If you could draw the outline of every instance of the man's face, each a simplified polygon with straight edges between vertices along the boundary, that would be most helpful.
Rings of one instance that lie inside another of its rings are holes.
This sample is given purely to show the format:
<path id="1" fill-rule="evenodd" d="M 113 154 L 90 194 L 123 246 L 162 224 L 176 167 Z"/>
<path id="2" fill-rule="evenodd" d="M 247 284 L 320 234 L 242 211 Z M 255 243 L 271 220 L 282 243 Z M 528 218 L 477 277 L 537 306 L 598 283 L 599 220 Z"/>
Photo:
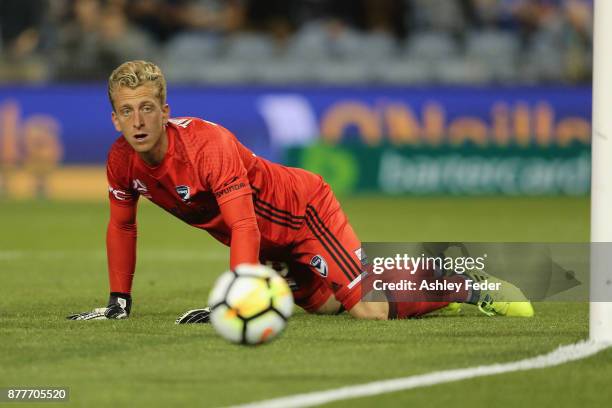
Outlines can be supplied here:
<path id="1" fill-rule="evenodd" d="M 116 130 L 122 133 L 127 141 L 137 153 L 154 158 L 158 155 L 159 151 L 164 149 L 165 143 L 165 127 L 169 118 L 169 108 L 167 104 L 162 106 L 156 96 L 157 90 L 153 84 L 145 84 L 134 89 L 127 87 L 119 87 L 112 95 L 115 109 L 112 113 L 112 120 Z M 165 151 L 161 151 L 163 157 Z"/>

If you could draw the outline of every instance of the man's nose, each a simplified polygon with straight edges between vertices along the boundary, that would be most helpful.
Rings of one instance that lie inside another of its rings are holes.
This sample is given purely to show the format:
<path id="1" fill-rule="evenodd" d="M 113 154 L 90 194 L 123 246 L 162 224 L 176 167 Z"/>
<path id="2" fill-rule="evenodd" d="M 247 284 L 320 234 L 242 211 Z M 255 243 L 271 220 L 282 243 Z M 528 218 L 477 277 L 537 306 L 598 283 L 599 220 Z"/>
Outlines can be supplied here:
<path id="1" fill-rule="evenodd" d="M 140 114 L 138 110 L 136 110 L 134 116 L 134 127 L 137 129 L 141 128 L 144 124 L 142 115 Z"/>

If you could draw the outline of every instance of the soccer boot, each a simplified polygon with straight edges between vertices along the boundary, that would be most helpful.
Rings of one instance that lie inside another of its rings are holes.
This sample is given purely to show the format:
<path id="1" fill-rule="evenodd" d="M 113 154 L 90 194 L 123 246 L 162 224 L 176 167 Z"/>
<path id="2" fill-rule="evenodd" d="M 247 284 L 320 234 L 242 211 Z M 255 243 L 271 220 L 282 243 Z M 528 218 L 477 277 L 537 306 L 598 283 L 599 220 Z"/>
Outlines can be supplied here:
<path id="1" fill-rule="evenodd" d="M 446 306 L 438 310 L 438 313 L 442 315 L 449 316 L 457 315 L 461 313 L 462 307 L 461 303 L 455 302 L 451 302 Z"/>
<path id="2" fill-rule="evenodd" d="M 492 316 L 496 315 L 514 317 L 534 317 L 534 310 L 532 305 L 519 288 L 510 283 L 481 271 L 470 271 L 464 273 L 468 278 L 479 283 L 486 281 L 490 284 L 499 284 L 499 290 L 491 290 L 485 289 L 479 291 L 479 296 L 476 304 L 479 310 L 487 316 Z"/>

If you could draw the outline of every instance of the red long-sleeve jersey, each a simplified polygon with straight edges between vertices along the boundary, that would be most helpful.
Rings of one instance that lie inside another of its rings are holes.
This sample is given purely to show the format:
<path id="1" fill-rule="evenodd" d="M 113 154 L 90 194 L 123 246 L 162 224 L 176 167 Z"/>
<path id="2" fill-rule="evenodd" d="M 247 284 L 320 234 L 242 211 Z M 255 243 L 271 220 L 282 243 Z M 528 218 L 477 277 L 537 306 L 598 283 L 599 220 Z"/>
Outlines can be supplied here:
<path id="1" fill-rule="evenodd" d="M 282 166 L 258 157 L 240 143 L 229 131 L 218 125 L 196 118 L 171 119 L 166 129 L 168 140 L 168 150 L 161 164 L 155 167 L 148 166 L 122 137 L 117 139 L 110 150 L 107 163 L 110 205 L 110 219 L 107 232 L 107 251 L 111 292 L 130 293 L 135 268 L 136 252 L 136 210 L 139 197 L 143 196 L 188 224 L 206 230 L 217 240 L 230 247 L 230 268 L 242 262 L 257 263 L 260 250 L 289 247 L 303 224 L 306 204 L 323 188 L 322 178 L 304 170 Z"/>

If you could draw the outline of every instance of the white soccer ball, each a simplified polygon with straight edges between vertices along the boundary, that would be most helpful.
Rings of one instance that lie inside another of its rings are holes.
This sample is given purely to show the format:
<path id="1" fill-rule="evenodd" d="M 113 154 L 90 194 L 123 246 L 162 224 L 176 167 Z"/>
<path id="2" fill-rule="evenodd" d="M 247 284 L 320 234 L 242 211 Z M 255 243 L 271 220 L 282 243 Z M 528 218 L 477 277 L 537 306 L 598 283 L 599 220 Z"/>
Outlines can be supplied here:
<path id="1" fill-rule="evenodd" d="M 268 342 L 276 337 L 283 331 L 292 312 L 294 303 L 291 291 L 285 280 L 272 269 L 262 265 L 241 264 L 232 270 L 223 273 L 217 280 L 210 294 L 208 302 L 211 312 L 211 322 L 216 331 L 224 338 L 235 343 L 254 345 Z"/>

